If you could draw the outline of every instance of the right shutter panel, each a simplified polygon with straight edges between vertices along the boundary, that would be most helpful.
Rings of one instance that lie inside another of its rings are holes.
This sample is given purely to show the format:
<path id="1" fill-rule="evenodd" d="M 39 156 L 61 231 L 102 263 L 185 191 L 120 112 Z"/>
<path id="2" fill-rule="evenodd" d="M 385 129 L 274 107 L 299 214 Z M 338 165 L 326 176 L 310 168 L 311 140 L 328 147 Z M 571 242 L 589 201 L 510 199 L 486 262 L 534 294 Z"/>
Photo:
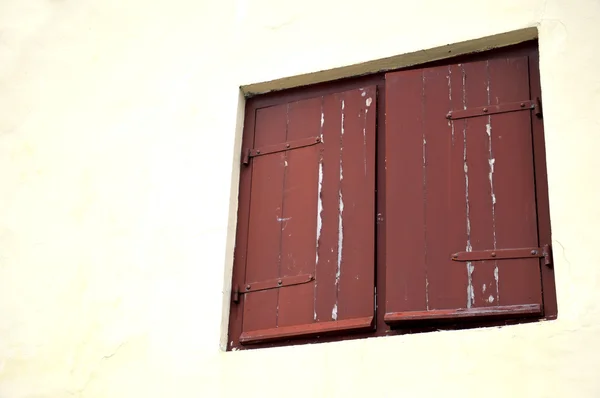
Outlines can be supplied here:
<path id="1" fill-rule="evenodd" d="M 386 74 L 386 295 L 385 320 L 388 324 L 397 325 L 407 321 L 426 321 L 452 318 L 538 316 L 543 313 L 541 284 L 542 248 L 547 242 L 539 242 L 536 208 L 535 181 L 531 126 L 533 100 L 530 96 L 528 57 L 523 56 Z"/>

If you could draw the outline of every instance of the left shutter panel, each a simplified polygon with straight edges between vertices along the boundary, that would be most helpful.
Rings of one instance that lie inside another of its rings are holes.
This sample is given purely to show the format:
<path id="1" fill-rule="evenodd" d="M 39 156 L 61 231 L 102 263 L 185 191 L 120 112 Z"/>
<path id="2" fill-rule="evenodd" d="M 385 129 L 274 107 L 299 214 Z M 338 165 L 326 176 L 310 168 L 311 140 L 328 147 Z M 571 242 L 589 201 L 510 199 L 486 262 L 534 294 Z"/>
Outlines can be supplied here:
<path id="1" fill-rule="evenodd" d="M 248 220 L 238 220 L 248 223 L 245 244 L 241 244 L 239 235 L 236 247 L 245 247 L 245 253 L 236 252 L 236 257 L 245 257 L 243 276 L 236 280 L 241 281 L 236 311 L 242 316 L 241 336 L 232 343 L 252 344 L 345 331 L 370 329 L 373 325 L 374 309 L 374 213 L 376 87 L 371 87 L 259 109 L 255 113 L 254 142 L 251 148 L 243 148 L 249 159 L 241 174 L 252 173 L 241 180 L 251 184 Z"/>

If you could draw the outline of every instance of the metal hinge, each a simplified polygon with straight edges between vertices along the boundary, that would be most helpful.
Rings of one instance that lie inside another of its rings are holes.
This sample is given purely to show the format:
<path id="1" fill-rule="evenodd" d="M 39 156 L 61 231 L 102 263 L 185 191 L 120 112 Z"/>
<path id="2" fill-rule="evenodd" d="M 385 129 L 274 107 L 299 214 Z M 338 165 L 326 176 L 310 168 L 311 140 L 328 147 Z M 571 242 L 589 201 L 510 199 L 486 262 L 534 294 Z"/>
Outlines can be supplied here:
<path id="1" fill-rule="evenodd" d="M 248 166 L 250 158 L 295 149 L 315 145 L 321 142 L 321 137 L 309 137 L 303 139 L 292 141 L 282 143 L 263 147 L 254 149 L 243 149 L 242 163 Z"/>
<path id="2" fill-rule="evenodd" d="M 472 261 L 484 261 L 508 259 L 537 258 L 543 258 L 544 264 L 549 267 L 553 267 L 552 256 L 552 249 L 551 245 L 547 244 L 542 247 L 534 247 L 518 248 L 475 251 L 464 251 L 455 253 L 450 256 L 453 261 L 465 262 Z"/>
<path id="3" fill-rule="evenodd" d="M 535 100 L 528 100 L 494 105 L 490 105 L 449 111 L 446 115 L 446 119 L 453 120 L 482 116 L 526 110 L 533 110 L 535 115 L 541 118 L 542 114 L 541 100 L 538 96 Z"/>
<path id="4" fill-rule="evenodd" d="M 240 295 L 261 291 L 297 285 L 308 283 L 314 280 L 314 276 L 311 274 L 305 274 L 296 276 L 286 277 L 246 284 L 244 291 L 240 291 L 239 286 L 235 285 L 232 290 L 232 301 L 238 304 Z"/>

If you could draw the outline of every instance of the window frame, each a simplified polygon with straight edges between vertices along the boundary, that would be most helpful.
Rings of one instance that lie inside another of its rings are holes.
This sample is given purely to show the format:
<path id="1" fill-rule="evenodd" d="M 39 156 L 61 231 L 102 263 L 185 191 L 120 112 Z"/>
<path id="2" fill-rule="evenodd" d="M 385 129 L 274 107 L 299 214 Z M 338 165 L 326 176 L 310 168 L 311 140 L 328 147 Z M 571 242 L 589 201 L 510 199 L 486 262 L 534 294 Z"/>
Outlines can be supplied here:
<path id="1" fill-rule="evenodd" d="M 541 266 L 541 278 L 543 301 L 543 315 L 539 317 L 496 320 L 477 319 L 473 320 L 451 319 L 444 322 L 424 322 L 405 325 L 400 328 L 392 328 L 384 322 L 385 278 L 385 244 L 386 240 L 385 211 L 386 202 L 385 171 L 385 89 L 385 74 L 394 71 L 421 69 L 429 67 L 450 65 L 458 63 L 526 55 L 530 56 L 529 73 L 531 98 L 541 97 L 538 44 L 536 39 L 508 47 L 455 57 L 399 69 L 382 71 L 368 75 L 320 83 L 252 96 L 246 99 L 242 144 L 242 148 L 252 148 L 254 140 L 254 124 L 256 111 L 262 108 L 360 88 L 371 85 L 377 88 L 376 146 L 375 206 L 375 257 L 374 261 L 375 283 L 375 329 L 367 332 L 345 333 L 320 337 L 300 338 L 244 346 L 239 343 L 239 337 L 242 331 L 242 321 L 243 305 L 234 303 L 232 294 L 229 317 L 227 350 L 250 349 L 367 338 L 442 330 L 451 330 L 489 327 L 556 319 L 558 314 L 554 272 L 552 267 Z M 534 167 L 538 236 L 539 242 L 551 242 L 551 232 L 543 118 L 532 117 L 531 127 Z M 243 286 L 245 274 L 245 255 L 247 244 L 251 186 L 251 172 L 240 175 L 236 238 L 233 269 L 232 286 Z"/>

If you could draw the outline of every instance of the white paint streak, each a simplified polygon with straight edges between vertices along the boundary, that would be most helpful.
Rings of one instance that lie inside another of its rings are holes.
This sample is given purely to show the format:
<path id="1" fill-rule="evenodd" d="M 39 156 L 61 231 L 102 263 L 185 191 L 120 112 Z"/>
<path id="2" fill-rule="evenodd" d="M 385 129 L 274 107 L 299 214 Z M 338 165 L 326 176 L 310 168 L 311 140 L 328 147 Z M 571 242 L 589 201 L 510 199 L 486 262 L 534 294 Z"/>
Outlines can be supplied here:
<path id="1" fill-rule="evenodd" d="M 475 298 L 474 287 L 472 283 L 472 274 L 474 270 L 474 266 L 472 262 L 468 262 L 467 265 L 468 278 L 467 295 L 467 308 L 471 308 Z"/>
<path id="2" fill-rule="evenodd" d="M 343 254 L 343 213 L 344 207 L 343 196 L 341 190 L 339 192 L 339 206 L 338 229 L 338 244 L 337 263 L 336 280 L 336 284 L 339 284 L 339 280 L 341 273 L 341 265 Z"/>
<path id="3" fill-rule="evenodd" d="M 486 285 L 484 284 L 483 283 L 482 289 L 482 293 L 485 293 L 486 289 Z"/>
<path id="4" fill-rule="evenodd" d="M 288 165 L 288 164 L 287 160 L 284 160 L 284 166 L 287 167 Z"/>
<path id="5" fill-rule="evenodd" d="M 492 210 L 494 225 L 494 243 L 495 241 L 495 209 L 496 199 L 494 189 L 493 181 L 494 167 L 495 160 L 496 159 L 492 158 L 488 160 L 488 161 L 490 169 L 489 174 L 489 178 L 491 190 L 492 206 Z M 494 248 L 496 248 L 495 245 Z"/>
<path id="6" fill-rule="evenodd" d="M 339 182 L 340 180 L 338 195 L 338 235 L 337 260 L 336 281 L 336 285 L 340 284 L 339 283 L 339 279 L 341 274 L 341 265 L 343 253 L 343 214 L 344 206 L 342 190 L 341 188 L 343 179 L 343 165 L 342 158 L 343 144 L 340 149 L 340 166 L 339 173 L 340 171 Z M 341 138 L 344 134 L 344 111 L 345 103 L 342 99 L 341 127 Z"/>
<path id="7" fill-rule="evenodd" d="M 337 320 L 337 305 L 336 303 L 332 309 L 332 315 L 331 313 L 332 320 Z"/>
<path id="8" fill-rule="evenodd" d="M 282 222 L 290 220 L 293 217 L 286 217 L 284 218 L 276 217 L 278 222 Z"/>
<path id="9" fill-rule="evenodd" d="M 320 237 L 322 230 L 322 216 L 323 206 L 322 197 L 323 175 L 323 165 L 321 161 L 319 164 L 319 174 L 318 197 L 317 221 L 316 245 L 316 265 L 319 261 L 319 243 Z"/>
<path id="10" fill-rule="evenodd" d="M 322 112 L 321 115 L 321 129 L 324 125 L 324 112 Z M 321 138 L 322 136 L 322 131 L 321 133 Z"/>
<path id="11" fill-rule="evenodd" d="M 368 98 L 367 98 L 365 102 L 366 102 L 366 106 L 369 107 L 370 107 L 370 106 L 372 102 L 372 98 L 370 97 Z"/>

